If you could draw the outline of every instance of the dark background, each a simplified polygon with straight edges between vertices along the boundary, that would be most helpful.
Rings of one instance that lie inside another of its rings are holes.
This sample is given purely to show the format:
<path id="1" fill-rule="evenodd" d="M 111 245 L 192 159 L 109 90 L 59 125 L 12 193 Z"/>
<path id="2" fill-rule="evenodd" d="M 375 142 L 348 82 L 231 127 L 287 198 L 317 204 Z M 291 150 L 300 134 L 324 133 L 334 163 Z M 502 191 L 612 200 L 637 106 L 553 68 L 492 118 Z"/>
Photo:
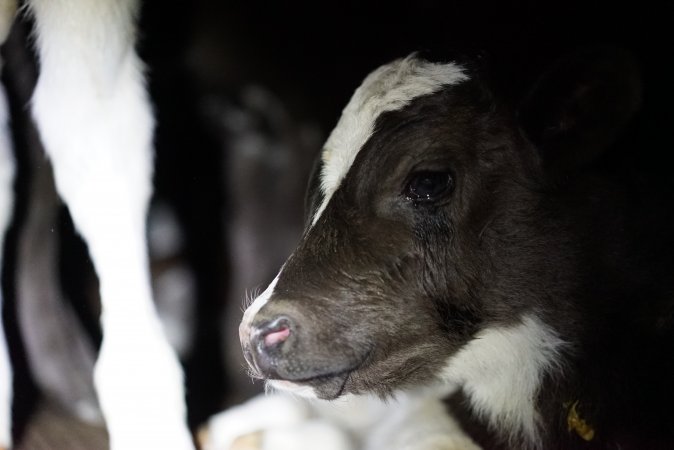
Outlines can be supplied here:
<path id="1" fill-rule="evenodd" d="M 622 156 L 656 176 L 669 179 L 668 155 L 674 147 L 672 128 L 673 73 L 671 61 L 671 13 L 655 2 L 508 2 L 419 0 L 404 2 L 191 2 L 189 9 L 184 2 L 146 1 L 142 23 L 143 34 L 140 49 L 149 65 L 152 94 L 158 107 L 158 190 L 185 206 L 182 214 L 191 233 L 200 237 L 191 247 L 200 254 L 196 263 L 201 279 L 200 305 L 207 317 L 221 306 L 231 266 L 238 263 L 227 254 L 214 255 L 212 238 L 222 227 L 217 220 L 227 220 L 227 203 L 238 199 L 218 189 L 228 160 L 203 113 L 204 99 L 216 97 L 235 99 L 243 87 L 252 84 L 264 86 L 280 99 L 296 122 L 315 124 L 325 138 L 336 122 L 340 112 L 364 76 L 379 65 L 417 50 L 438 60 L 475 55 L 483 57 L 501 96 L 515 104 L 540 73 L 554 60 L 572 51 L 596 45 L 612 45 L 631 51 L 641 67 L 644 85 L 644 109 L 628 130 L 633 143 Z M 204 376 L 224 390 L 213 377 L 213 361 L 208 355 L 216 341 L 207 332 L 191 364 L 209 369 Z M 194 400 L 206 410 L 216 406 L 210 391 L 200 400 Z M 214 205 L 222 205 L 224 216 L 213 214 Z M 300 170 L 295 175 L 302 178 L 307 176 Z"/>
<path id="2" fill-rule="evenodd" d="M 544 68 L 560 56 L 592 45 L 612 45 L 631 51 L 641 68 L 644 86 L 643 110 L 628 129 L 630 144 L 620 156 L 654 177 L 670 180 L 669 153 L 674 149 L 673 116 L 672 17 L 663 2 L 467 2 L 422 0 L 403 2 L 239 2 L 146 0 L 142 9 L 139 51 L 148 66 L 149 85 L 157 116 L 156 196 L 172 204 L 187 237 L 183 256 L 195 273 L 197 315 L 195 347 L 185 361 L 191 422 L 196 426 L 212 413 L 261 389 L 248 383 L 241 367 L 231 363 L 238 348 L 233 328 L 240 318 L 239 305 L 246 289 L 262 286 L 271 279 L 298 237 L 302 220 L 302 188 L 311 162 L 354 90 L 367 73 L 382 64 L 417 50 L 437 61 L 479 54 L 500 96 L 514 105 Z M 283 108 L 284 125 L 272 124 L 263 111 L 254 126 L 270 139 L 291 140 L 287 164 L 255 171 L 240 170 L 240 158 L 230 150 L 231 137 L 218 119 L 221 108 L 250 109 L 250 86 L 260 87 Z M 260 260 L 254 274 L 238 272 L 241 256 L 234 248 L 239 237 L 231 237 L 234 221 L 243 218 L 238 224 L 249 224 L 258 249 L 252 254 Z M 76 254 L 87 255 L 76 239 L 64 238 Z M 299 130 L 310 130 L 313 136 L 302 141 Z M 88 268 L 71 260 L 70 266 L 86 272 Z M 95 326 L 89 327 L 93 339 L 100 339 Z"/>

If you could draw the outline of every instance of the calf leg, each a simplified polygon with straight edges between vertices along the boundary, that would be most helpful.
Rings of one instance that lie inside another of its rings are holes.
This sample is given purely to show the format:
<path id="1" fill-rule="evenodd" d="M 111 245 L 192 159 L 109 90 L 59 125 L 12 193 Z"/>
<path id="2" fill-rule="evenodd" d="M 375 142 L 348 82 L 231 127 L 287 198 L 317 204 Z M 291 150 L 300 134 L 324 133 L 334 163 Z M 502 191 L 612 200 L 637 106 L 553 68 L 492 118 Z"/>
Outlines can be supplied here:
<path id="1" fill-rule="evenodd" d="M 0 269 L 2 266 L 4 238 L 12 211 L 12 185 L 14 170 L 14 163 L 7 121 L 7 106 L 4 91 L 0 85 Z M 3 324 L 0 315 L 0 448 L 9 448 L 11 441 L 11 416 L 12 372 L 5 337 Z M 0 311 L 2 311 L 3 299 L 0 289 Z"/>
<path id="2" fill-rule="evenodd" d="M 8 125 L 9 120 L 8 107 L 4 90 L 0 85 L 0 270 L 2 266 L 3 258 L 4 239 L 12 212 L 13 202 L 13 191 L 12 186 L 15 168 L 15 164 L 12 152 L 10 132 Z M 9 448 L 11 441 L 11 419 L 12 373 L 1 314 L 3 302 L 2 292 L 0 289 L 0 448 Z M 0 0 L 0 45 L 4 43 L 12 23 L 17 6 L 15 0 Z M 3 62 L 0 58 L 0 69 Z"/>
<path id="3" fill-rule="evenodd" d="M 145 90 L 141 64 L 134 50 L 137 2 L 133 0 L 33 0 L 30 4 L 36 20 L 37 44 L 41 72 L 33 98 L 33 114 L 53 165 L 57 190 L 68 205 L 75 225 L 86 241 L 100 281 L 102 312 L 103 341 L 94 376 L 100 403 L 109 430 L 112 449 L 192 448 L 192 441 L 186 425 L 182 373 L 177 359 L 165 338 L 152 301 L 145 235 L 145 218 L 151 190 L 153 117 Z"/>

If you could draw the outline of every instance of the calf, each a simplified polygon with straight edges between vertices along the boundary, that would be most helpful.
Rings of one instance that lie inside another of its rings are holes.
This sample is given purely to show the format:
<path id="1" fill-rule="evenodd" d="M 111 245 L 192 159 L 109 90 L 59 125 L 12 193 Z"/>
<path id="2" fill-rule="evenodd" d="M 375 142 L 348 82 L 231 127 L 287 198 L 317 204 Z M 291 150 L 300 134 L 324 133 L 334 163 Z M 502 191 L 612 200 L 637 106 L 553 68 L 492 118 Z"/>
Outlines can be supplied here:
<path id="1" fill-rule="evenodd" d="M 598 163 L 640 106 L 641 91 L 634 61 L 619 51 L 596 48 L 563 61 L 539 81 L 516 109 L 493 92 L 475 64 L 436 64 L 413 56 L 392 62 L 369 75 L 355 93 L 325 145 L 309 183 L 305 232 L 301 241 L 270 286 L 248 307 L 239 330 L 243 350 L 254 377 L 268 379 L 271 386 L 311 397 L 334 399 L 349 394 L 373 393 L 383 398 L 422 387 L 447 398 L 447 406 L 474 440 L 486 448 L 670 448 L 674 438 L 672 403 L 674 399 L 674 348 L 671 215 L 633 179 L 614 175 Z"/>

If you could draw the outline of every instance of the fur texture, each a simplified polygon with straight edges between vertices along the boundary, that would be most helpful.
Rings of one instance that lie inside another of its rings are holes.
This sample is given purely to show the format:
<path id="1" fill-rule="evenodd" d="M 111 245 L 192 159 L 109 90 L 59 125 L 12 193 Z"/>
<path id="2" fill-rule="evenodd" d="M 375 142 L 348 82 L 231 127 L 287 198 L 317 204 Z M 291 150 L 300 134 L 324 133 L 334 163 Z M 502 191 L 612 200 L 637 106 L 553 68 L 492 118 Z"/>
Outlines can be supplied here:
<path id="1" fill-rule="evenodd" d="M 437 64 L 419 60 L 411 56 L 381 67 L 369 75 L 355 93 L 345 108 L 337 125 L 327 140 L 322 153 L 323 168 L 321 174 L 321 187 L 323 195 L 323 201 L 314 215 L 313 224 L 317 221 L 332 196 L 349 170 L 359 151 L 374 131 L 377 118 L 384 112 L 399 110 L 415 98 L 433 93 L 443 86 L 455 84 L 467 79 L 460 66 L 453 64 Z"/>
<path id="2" fill-rule="evenodd" d="M 308 221 L 304 236 L 260 306 L 246 315 L 246 332 L 241 341 L 254 373 L 280 387 L 303 388 L 322 399 L 335 399 L 347 394 L 375 394 L 385 398 L 423 386 L 434 388 L 438 397 L 448 395 L 449 407 L 477 443 L 489 449 L 508 448 L 665 448 L 672 443 L 671 414 L 674 339 L 671 247 L 671 198 L 638 182 L 639 178 L 602 169 L 598 163 L 639 108 L 641 87 L 632 59 L 622 52 L 598 47 L 563 60 L 540 80 L 517 108 L 501 100 L 476 67 L 429 63 L 414 57 L 382 67 L 369 76 L 347 107 L 314 170 L 307 194 Z M 568 428 L 569 417 L 595 431 L 589 443 L 579 426 Z M 281 328 L 288 337 L 268 345 L 263 337 Z M 394 76 L 402 66 L 415 77 Z"/>
<path id="3" fill-rule="evenodd" d="M 152 448 L 194 448 L 187 428 L 181 367 L 163 334 L 152 299 L 145 232 L 145 221 L 152 185 L 152 138 L 154 121 L 145 85 L 142 65 L 134 49 L 138 3 L 134 0 L 33 0 L 27 5 L 35 20 L 35 36 L 40 72 L 31 105 L 36 124 L 53 167 L 57 191 L 68 206 L 76 227 L 87 243 L 101 286 L 103 341 L 94 376 L 96 388 L 109 431 L 111 447 L 115 449 Z"/>

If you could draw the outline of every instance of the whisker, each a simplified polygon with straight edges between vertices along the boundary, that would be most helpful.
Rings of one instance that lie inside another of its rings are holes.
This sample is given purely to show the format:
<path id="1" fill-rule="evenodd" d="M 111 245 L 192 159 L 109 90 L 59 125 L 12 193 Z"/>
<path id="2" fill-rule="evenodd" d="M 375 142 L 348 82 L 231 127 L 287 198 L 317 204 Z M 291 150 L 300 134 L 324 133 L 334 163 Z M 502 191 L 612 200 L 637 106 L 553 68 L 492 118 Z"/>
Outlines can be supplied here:
<path id="1" fill-rule="evenodd" d="M 264 378 L 246 364 L 242 364 L 241 368 L 246 374 L 246 375 L 250 377 L 252 382 L 254 382 L 257 380 L 264 380 Z"/>
<path id="2" fill-rule="evenodd" d="M 260 287 L 257 286 L 249 290 L 250 289 L 246 289 L 244 293 L 244 297 L 242 307 L 242 312 L 249 308 L 250 306 L 259 295 L 261 291 Z"/>

